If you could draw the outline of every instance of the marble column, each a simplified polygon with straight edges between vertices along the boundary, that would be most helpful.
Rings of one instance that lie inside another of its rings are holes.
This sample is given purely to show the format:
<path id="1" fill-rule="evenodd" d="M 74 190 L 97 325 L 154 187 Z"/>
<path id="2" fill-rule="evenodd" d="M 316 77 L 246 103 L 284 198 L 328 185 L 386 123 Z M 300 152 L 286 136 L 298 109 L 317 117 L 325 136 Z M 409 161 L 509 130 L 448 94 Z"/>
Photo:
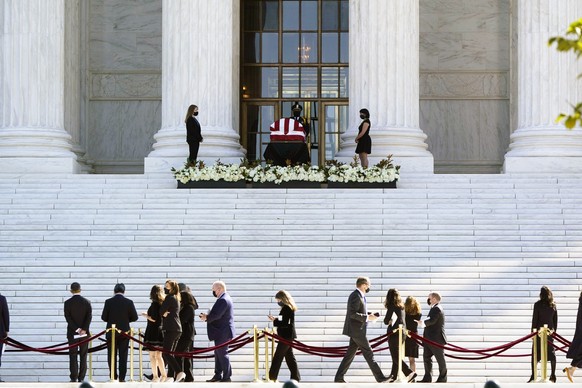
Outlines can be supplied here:
<path id="1" fill-rule="evenodd" d="M 358 111 L 362 108 L 367 108 L 371 115 L 372 153 L 369 158 L 372 165 L 392 153 L 395 162 L 402 166 L 402 172 L 433 172 L 433 156 L 427 149 L 426 136 L 419 127 L 419 0 L 350 0 L 350 60 L 349 64 L 350 116 L 350 128 L 342 138 L 338 159 L 347 160 L 353 158 L 356 145 L 354 141 L 360 120 Z"/>
<path id="2" fill-rule="evenodd" d="M 582 101 L 582 91 L 580 82 L 576 77 L 582 70 L 582 61 L 577 61 L 573 53 L 561 53 L 556 51 L 555 46 L 548 47 L 547 42 L 550 37 L 564 34 L 567 26 L 582 14 L 582 2 L 578 0 L 563 0 L 559 2 L 543 0 L 517 0 L 513 2 L 512 39 L 512 127 L 514 131 L 510 138 L 509 151 L 505 154 L 504 173 L 512 173 L 545 172 L 550 173 L 573 172 L 582 173 L 582 133 L 581 129 L 568 130 L 561 124 L 554 122 L 559 113 L 572 111 L 570 105 Z"/>
<path id="3" fill-rule="evenodd" d="M 66 0 L 4 0 L 0 6 L 0 19 L 4 21 L 0 34 L 1 41 L 0 50 L 0 172 L 48 172 L 71 173 L 80 171 L 76 156 L 72 150 L 72 139 L 65 129 L 65 71 L 66 67 L 65 50 Z"/>
<path id="4" fill-rule="evenodd" d="M 182 167 L 188 155 L 188 147 L 186 142 L 185 115 L 189 104 L 196 104 L 199 108 L 199 119 L 204 140 L 200 147 L 198 159 L 210 164 L 220 158 L 221 162 L 232 163 L 239 162 L 244 155 L 244 151 L 240 145 L 238 132 L 239 112 L 239 50 L 240 0 L 209 1 L 205 0 L 163 0 L 162 93 L 162 127 L 154 137 L 155 143 L 153 149 L 145 160 L 145 173 L 169 172 L 171 167 Z"/>

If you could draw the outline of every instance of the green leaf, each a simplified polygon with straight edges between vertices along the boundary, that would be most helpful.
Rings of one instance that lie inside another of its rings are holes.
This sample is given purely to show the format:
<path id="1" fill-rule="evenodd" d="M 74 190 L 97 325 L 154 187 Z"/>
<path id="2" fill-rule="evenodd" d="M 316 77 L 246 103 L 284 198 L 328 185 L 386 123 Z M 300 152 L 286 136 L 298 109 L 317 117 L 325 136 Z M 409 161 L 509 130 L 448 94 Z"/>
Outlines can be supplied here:
<path id="1" fill-rule="evenodd" d="M 571 129 L 575 127 L 577 121 L 575 117 L 571 116 L 568 116 L 565 122 L 565 126 L 569 129 Z"/>

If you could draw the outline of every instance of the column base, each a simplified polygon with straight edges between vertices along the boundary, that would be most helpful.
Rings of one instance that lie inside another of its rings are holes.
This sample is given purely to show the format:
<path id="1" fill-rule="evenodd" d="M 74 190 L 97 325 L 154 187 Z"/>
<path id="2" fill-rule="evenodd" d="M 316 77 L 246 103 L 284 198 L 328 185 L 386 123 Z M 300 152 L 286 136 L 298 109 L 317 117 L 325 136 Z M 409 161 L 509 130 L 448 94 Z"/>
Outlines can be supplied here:
<path id="1" fill-rule="evenodd" d="M 560 173 L 582 173 L 582 157 L 552 156 L 540 156 L 530 157 L 522 156 L 520 157 L 506 156 L 503 167 L 502 172 L 506 174 L 517 173 L 551 173 L 555 174 Z"/>
<path id="2" fill-rule="evenodd" d="M 0 158 L 0 171 L 3 173 L 54 173 L 77 174 L 82 172 L 82 168 L 75 158 L 57 158 L 37 158 L 15 157 L 9 157 L 5 158 Z"/>

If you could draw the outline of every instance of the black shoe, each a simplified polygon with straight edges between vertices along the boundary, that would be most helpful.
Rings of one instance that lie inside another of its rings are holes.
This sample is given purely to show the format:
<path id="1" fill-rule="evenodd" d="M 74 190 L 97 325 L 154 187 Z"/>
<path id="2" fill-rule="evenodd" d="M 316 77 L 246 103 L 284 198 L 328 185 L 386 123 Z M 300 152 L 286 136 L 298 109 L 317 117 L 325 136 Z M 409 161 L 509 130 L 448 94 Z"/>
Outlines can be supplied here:
<path id="1" fill-rule="evenodd" d="M 334 380 L 334 383 L 348 383 L 343 379 L 339 379 L 341 380 Z"/>
<path id="2" fill-rule="evenodd" d="M 549 379 L 552 383 L 556 383 L 557 379 L 555 375 L 551 375 Z"/>
<path id="3" fill-rule="evenodd" d="M 220 382 L 231 382 L 231 379 L 229 378 L 225 378 L 227 379 L 221 379 Z"/>
<path id="4" fill-rule="evenodd" d="M 215 376 L 210 379 L 206 380 L 206 382 L 217 382 L 221 381 L 221 378 Z"/>
<path id="5" fill-rule="evenodd" d="M 417 376 L 417 373 L 415 372 L 411 372 L 407 377 L 407 382 L 410 383 L 414 381 Z"/>
<path id="6" fill-rule="evenodd" d="M 149 375 L 144 373 L 143 375 L 144 379 L 148 380 L 149 381 L 153 380 L 153 374 L 149 374 Z"/>
<path id="7" fill-rule="evenodd" d="M 71 379 L 70 382 L 72 382 L 76 383 L 78 381 L 75 379 Z"/>
<path id="8" fill-rule="evenodd" d="M 430 383 L 433 381 L 426 379 L 423 378 L 423 379 L 418 382 L 423 383 Z"/>
<path id="9" fill-rule="evenodd" d="M 436 383 L 446 383 L 447 381 L 446 377 L 445 379 L 438 379 L 437 378 Z"/>
<path id="10" fill-rule="evenodd" d="M 389 382 L 392 378 L 392 376 L 387 377 L 385 376 L 382 377 L 378 380 L 377 381 L 378 383 Z"/>

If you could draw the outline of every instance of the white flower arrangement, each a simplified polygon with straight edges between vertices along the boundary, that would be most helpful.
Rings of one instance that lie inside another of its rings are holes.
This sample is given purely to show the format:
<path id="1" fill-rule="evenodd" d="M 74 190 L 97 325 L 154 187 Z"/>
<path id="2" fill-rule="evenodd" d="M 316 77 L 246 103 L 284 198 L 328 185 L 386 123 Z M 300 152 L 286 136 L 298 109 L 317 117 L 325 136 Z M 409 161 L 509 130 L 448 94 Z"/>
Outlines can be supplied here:
<path id="1" fill-rule="evenodd" d="M 222 164 L 219 159 L 213 166 L 207 166 L 201 161 L 194 163 L 188 163 L 180 170 L 172 169 L 175 178 L 183 184 L 192 181 L 220 181 L 233 182 L 246 181 L 252 183 L 268 183 L 281 184 L 287 182 L 314 182 L 323 183 L 327 182 L 348 183 L 354 182 L 361 183 L 387 183 L 399 180 L 399 166 L 393 166 L 390 155 L 372 167 L 365 168 L 359 165 L 356 158 L 349 164 L 342 163 L 334 160 L 328 161 L 325 167 L 313 166 L 307 164 L 291 166 L 279 166 L 270 164 L 262 165 L 257 162 L 251 163 L 244 161 L 240 164 Z"/>

